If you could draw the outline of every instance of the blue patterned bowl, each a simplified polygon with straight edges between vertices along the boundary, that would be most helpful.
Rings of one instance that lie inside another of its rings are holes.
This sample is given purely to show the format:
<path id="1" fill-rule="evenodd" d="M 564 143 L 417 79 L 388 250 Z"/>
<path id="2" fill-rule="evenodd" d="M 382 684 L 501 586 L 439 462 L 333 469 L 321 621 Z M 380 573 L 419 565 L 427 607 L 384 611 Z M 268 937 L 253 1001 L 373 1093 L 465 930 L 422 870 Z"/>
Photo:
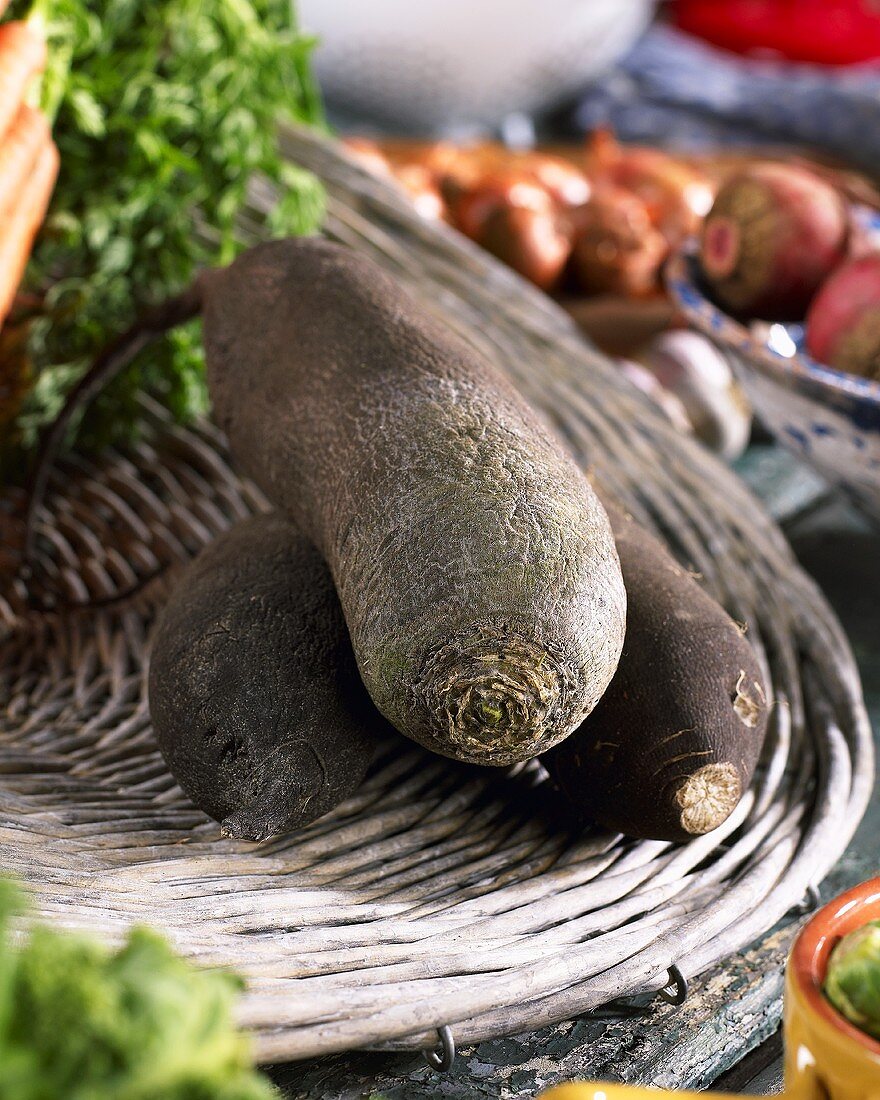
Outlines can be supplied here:
<path id="1" fill-rule="evenodd" d="M 747 327 L 723 312 L 709 299 L 700 281 L 695 244 L 689 244 L 671 258 L 666 269 L 666 282 L 672 298 L 693 327 L 708 336 L 727 357 L 751 401 L 758 417 L 779 442 L 810 464 L 829 481 L 843 487 L 864 512 L 880 524 L 880 383 L 844 373 L 814 361 L 802 352 L 803 328 L 799 325 L 754 323 Z"/>

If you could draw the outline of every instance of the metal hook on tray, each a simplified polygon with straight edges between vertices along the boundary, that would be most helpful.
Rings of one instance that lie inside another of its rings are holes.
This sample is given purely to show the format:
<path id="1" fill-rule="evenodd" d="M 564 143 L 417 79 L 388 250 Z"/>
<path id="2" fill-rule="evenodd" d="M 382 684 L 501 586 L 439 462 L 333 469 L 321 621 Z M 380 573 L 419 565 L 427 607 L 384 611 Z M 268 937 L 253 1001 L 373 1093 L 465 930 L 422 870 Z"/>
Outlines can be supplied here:
<path id="1" fill-rule="evenodd" d="M 619 998 L 609 1002 L 590 1014 L 595 1018 L 623 1019 L 647 1015 L 650 1010 L 650 1003 L 634 1003 L 628 998 Z M 668 969 L 668 983 L 655 995 L 667 1004 L 674 1006 L 681 1006 L 688 996 L 689 984 L 676 963 Z"/>
<path id="2" fill-rule="evenodd" d="M 676 963 L 668 969 L 669 982 L 658 993 L 659 998 L 669 1005 L 676 1006 L 682 1005 L 687 998 L 689 989 L 688 982 Z"/>
<path id="3" fill-rule="evenodd" d="M 439 1073 L 448 1072 L 452 1067 L 456 1053 L 455 1040 L 449 1025 L 444 1025 L 437 1029 L 440 1042 L 439 1049 L 423 1050 L 422 1055 L 429 1067 Z"/>

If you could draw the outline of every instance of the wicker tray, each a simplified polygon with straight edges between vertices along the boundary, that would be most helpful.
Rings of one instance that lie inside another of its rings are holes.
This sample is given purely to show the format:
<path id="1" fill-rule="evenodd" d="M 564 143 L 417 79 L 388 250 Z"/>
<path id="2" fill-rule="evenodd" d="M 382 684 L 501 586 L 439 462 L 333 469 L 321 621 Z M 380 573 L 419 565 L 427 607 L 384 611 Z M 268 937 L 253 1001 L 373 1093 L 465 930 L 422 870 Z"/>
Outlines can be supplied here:
<path id="1" fill-rule="evenodd" d="M 330 195 L 328 234 L 372 255 L 508 371 L 518 387 L 550 417 L 579 461 L 644 523 L 653 526 L 748 630 L 767 671 L 776 702 L 764 767 L 737 812 L 718 832 L 680 847 L 599 833 L 571 836 L 553 820 L 553 801 L 534 766 L 509 776 L 453 764 L 415 748 L 386 747 L 361 792 L 331 815 L 295 835 L 255 847 L 228 841 L 178 790 L 152 743 L 143 685 L 150 621 L 174 568 L 237 518 L 263 506 L 258 494 L 231 471 L 222 438 L 209 424 L 174 427 L 159 407 L 144 399 L 144 438 L 129 452 L 69 460 L 56 474 L 40 520 L 40 564 L 27 584 L 20 578 L 0 589 L 0 866 L 19 872 L 55 923 L 118 937 L 132 920 L 148 920 L 166 929 L 180 950 L 206 963 L 234 964 L 250 978 L 240 1017 L 254 1031 L 262 1060 L 283 1060 L 359 1046 L 425 1047 L 446 1023 L 460 1042 L 516 1032 L 587 1011 L 621 995 L 664 987 L 671 967 L 693 976 L 746 944 L 778 920 L 841 855 L 866 806 L 873 779 L 870 732 L 852 656 L 832 612 L 797 565 L 779 532 L 731 474 L 697 446 L 680 439 L 581 337 L 558 307 L 452 232 L 427 226 L 385 185 L 370 178 L 322 139 L 294 132 L 286 137 L 289 154 L 324 178 Z M 255 237 L 272 195 L 258 190 L 244 229 Z M 94 605 L 129 589 L 140 590 L 120 606 Z M 58 600 L 82 610 L 51 610 Z"/>

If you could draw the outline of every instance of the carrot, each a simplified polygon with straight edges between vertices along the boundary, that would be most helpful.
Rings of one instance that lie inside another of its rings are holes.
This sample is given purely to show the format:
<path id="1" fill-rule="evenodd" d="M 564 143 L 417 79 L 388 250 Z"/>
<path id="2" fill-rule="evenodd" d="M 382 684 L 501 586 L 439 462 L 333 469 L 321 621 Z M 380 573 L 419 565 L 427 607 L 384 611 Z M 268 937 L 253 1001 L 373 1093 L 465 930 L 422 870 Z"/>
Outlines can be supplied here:
<path id="1" fill-rule="evenodd" d="M 14 208 L 21 193 L 32 176 L 37 161 L 41 152 L 49 144 L 50 134 L 48 119 L 39 111 L 26 105 L 21 105 L 8 133 L 0 141 L 0 225 L 5 222 Z"/>
<path id="2" fill-rule="evenodd" d="M 0 143 L 5 143 L 6 136 L 24 98 L 27 86 L 32 77 L 44 67 L 46 59 L 46 43 L 31 24 L 21 21 L 16 21 L 0 25 Z"/>
<path id="3" fill-rule="evenodd" d="M 36 163 L 28 185 L 22 193 L 10 216 L 0 224 L 0 326 L 5 319 L 10 309 L 27 263 L 35 236 L 45 216 L 59 167 L 59 154 L 53 142 L 49 141 L 45 146 Z"/>

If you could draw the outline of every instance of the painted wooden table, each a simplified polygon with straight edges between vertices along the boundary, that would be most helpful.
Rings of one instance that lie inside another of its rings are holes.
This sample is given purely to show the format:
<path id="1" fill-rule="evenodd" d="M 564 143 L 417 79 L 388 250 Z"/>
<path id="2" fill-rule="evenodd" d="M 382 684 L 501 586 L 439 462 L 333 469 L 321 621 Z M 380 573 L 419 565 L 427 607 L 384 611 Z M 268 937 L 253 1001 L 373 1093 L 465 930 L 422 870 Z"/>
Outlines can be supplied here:
<path id="1" fill-rule="evenodd" d="M 528 1098 L 558 1081 L 586 1077 L 681 1088 L 705 1088 L 714 1083 L 732 1091 L 768 1092 L 778 1089 L 780 1048 L 777 1032 L 781 1016 L 782 976 L 785 956 L 804 915 L 793 914 L 749 949 L 694 982 L 682 1008 L 652 1007 L 643 1015 L 621 1019 L 596 1014 L 523 1035 L 484 1043 L 460 1052 L 449 1074 L 436 1075 L 419 1056 L 354 1053 L 276 1068 L 272 1074 L 289 1100 L 416 1100 L 439 1097 L 460 1100 Z M 741 471 L 784 526 L 803 564 L 819 581 L 847 628 L 859 662 L 880 748 L 880 538 L 842 500 L 827 493 L 815 477 L 775 448 L 754 448 L 741 463 Z M 880 794 L 875 794 L 871 807 L 846 856 L 820 888 L 824 899 L 880 871 Z"/>

